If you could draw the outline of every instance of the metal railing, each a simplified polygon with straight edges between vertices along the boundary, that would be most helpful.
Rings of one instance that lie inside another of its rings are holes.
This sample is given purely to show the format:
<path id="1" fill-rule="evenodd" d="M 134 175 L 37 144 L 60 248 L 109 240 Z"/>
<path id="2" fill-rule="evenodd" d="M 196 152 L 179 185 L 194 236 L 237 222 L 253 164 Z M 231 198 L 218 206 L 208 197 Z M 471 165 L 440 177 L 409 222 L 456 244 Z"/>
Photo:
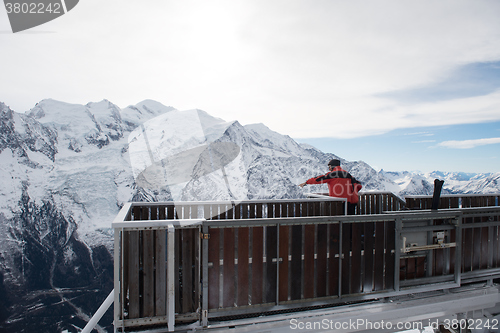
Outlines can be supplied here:
<path id="1" fill-rule="evenodd" d="M 499 202 L 500 194 L 454 194 L 444 195 L 444 194 L 440 196 L 439 206 L 438 209 L 464 208 L 477 207 L 500 206 Z M 432 196 L 428 195 L 405 195 L 406 205 L 407 209 L 431 209 L 432 205 Z"/>
<path id="2" fill-rule="evenodd" d="M 265 312 L 298 310 L 307 307 L 324 306 L 431 290 L 454 288 L 468 281 L 489 280 L 500 277 L 500 207 L 463 208 L 432 211 L 389 211 L 394 207 L 400 208 L 398 200 L 396 206 L 376 204 L 385 201 L 374 194 L 374 207 L 386 213 L 344 216 L 344 202 L 327 197 L 304 200 L 279 200 L 232 202 L 135 203 L 125 205 L 113 223 L 115 234 L 115 331 L 121 331 L 140 326 L 163 326 L 172 331 L 175 324 L 191 323 L 205 328 L 210 322 L 233 316 L 257 316 Z"/>
<path id="3" fill-rule="evenodd" d="M 391 192 L 385 191 L 364 191 L 359 193 L 359 201 L 356 208 L 356 214 L 361 215 L 376 214 L 380 214 L 386 211 L 399 211 L 405 208 L 406 203 L 403 199 Z M 308 193 L 307 196 L 315 198 L 323 198 L 328 197 L 329 193 Z"/>

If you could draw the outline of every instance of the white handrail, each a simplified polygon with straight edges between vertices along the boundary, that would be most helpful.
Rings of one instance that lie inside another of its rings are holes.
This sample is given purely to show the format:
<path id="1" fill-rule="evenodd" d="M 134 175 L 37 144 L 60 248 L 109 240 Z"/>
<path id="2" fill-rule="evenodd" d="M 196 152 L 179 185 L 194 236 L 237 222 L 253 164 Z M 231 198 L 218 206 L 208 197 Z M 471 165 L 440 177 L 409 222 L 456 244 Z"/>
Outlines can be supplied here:
<path id="1" fill-rule="evenodd" d="M 95 327 L 99 321 L 114 301 L 114 289 L 113 289 L 102 304 L 101 305 L 81 332 L 82 333 L 90 333 Z"/>

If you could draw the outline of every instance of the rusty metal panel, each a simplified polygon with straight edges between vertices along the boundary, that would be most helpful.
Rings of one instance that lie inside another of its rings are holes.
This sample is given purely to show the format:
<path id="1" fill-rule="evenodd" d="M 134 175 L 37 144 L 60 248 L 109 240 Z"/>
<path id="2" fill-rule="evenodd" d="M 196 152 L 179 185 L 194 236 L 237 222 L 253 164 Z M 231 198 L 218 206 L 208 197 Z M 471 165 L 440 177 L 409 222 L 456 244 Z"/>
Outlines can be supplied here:
<path id="1" fill-rule="evenodd" d="M 456 248 L 452 247 L 454 248 L 450 248 L 450 271 L 452 274 L 455 270 L 455 260 Z M 453 229 L 449 231 L 450 233 L 450 242 L 456 242 L 456 231 L 457 230 Z M 459 246 L 459 244 L 456 245 Z"/>
<path id="2" fill-rule="evenodd" d="M 350 293 L 351 271 L 351 258 L 350 254 L 351 248 L 351 233 L 352 223 L 342 223 L 342 257 L 343 255 L 342 264 L 342 270 L 341 289 L 342 295 L 346 295 Z"/>
<path id="3" fill-rule="evenodd" d="M 209 233 L 210 237 L 208 240 L 208 260 L 209 264 L 208 269 L 208 305 L 209 309 L 215 309 L 219 308 L 219 288 L 220 266 L 220 229 L 216 228 L 209 228 Z"/>
<path id="4" fill-rule="evenodd" d="M 374 270 L 374 291 L 379 291 L 384 289 L 384 244 L 385 239 L 384 222 L 375 222 L 375 244 L 374 265 L 375 269 Z"/>
<path id="5" fill-rule="evenodd" d="M 472 262 L 473 270 L 476 270 L 480 269 L 481 251 L 481 228 L 473 228 L 473 255 Z"/>
<path id="6" fill-rule="evenodd" d="M 296 300 L 301 299 L 302 281 L 302 233 L 303 225 L 293 225 L 291 228 L 292 235 L 291 240 L 292 244 L 291 245 L 291 285 L 290 296 L 292 300 Z"/>
<path id="7" fill-rule="evenodd" d="M 472 271 L 472 265 L 473 243 L 473 229 L 471 228 L 464 228 L 462 232 L 463 233 L 462 240 L 462 262 L 463 260 L 462 267 L 462 272 L 465 272 Z"/>
<path id="8" fill-rule="evenodd" d="M 499 238 L 499 227 L 494 225 L 493 230 L 492 238 L 493 246 L 493 261 L 492 265 L 494 269 L 495 268 L 499 267 L 500 250 L 499 245 L 500 245 Z"/>
<path id="9" fill-rule="evenodd" d="M 237 279 L 237 305 L 240 306 L 249 305 L 249 227 L 243 227 L 241 228 L 237 228 L 238 236 L 238 257 L 237 272 L 238 270 Z"/>
<path id="10" fill-rule="evenodd" d="M 304 225 L 304 259 L 303 263 L 304 267 L 304 286 L 303 288 L 304 298 L 314 298 L 314 259 L 315 225 Z"/>
<path id="11" fill-rule="evenodd" d="M 316 293 L 316 297 L 323 297 L 327 295 L 327 250 L 328 235 L 327 231 L 328 229 L 326 224 L 319 224 L 317 227 L 317 238 L 316 242 L 317 246 L 316 272 L 317 276 Z"/>
<path id="12" fill-rule="evenodd" d="M 387 221 L 385 224 L 386 229 L 385 232 L 386 237 L 385 250 L 385 284 L 385 289 L 393 289 L 394 285 L 395 253 L 394 255 L 395 247 L 395 221 Z"/>
<path id="13" fill-rule="evenodd" d="M 154 316 L 155 293 L 154 288 L 155 287 L 154 280 L 154 231 L 148 230 L 144 230 L 142 235 L 143 245 L 143 257 L 142 261 L 143 285 L 142 284 L 143 292 L 143 316 L 148 317 Z"/>
<path id="14" fill-rule="evenodd" d="M 235 232 L 234 228 L 223 228 L 223 237 L 224 241 L 223 246 L 223 307 L 233 307 L 235 304 L 235 244 Z"/>
<path id="15" fill-rule="evenodd" d="M 364 275 L 363 292 L 371 292 L 373 289 L 374 263 L 373 253 L 374 251 L 374 222 L 365 222 L 364 225 Z"/>
<path id="16" fill-rule="evenodd" d="M 140 302 L 139 289 L 139 261 L 140 257 L 139 238 L 139 231 L 129 231 L 129 242 L 128 247 L 129 251 L 128 255 L 129 259 L 129 269 L 128 273 L 129 289 L 129 318 L 140 318 L 140 310 L 139 306 Z"/>
<path id="17" fill-rule="evenodd" d="M 488 267 L 488 261 L 489 253 L 488 248 L 489 232 L 489 228 L 487 227 L 482 227 L 481 230 L 481 252 L 480 269 L 487 269 Z M 485 222 L 489 221 L 487 217 L 484 217 L 481 219 Z"/>
<path id="18" fill-rule="evenodd" d="M 361 245 L 362 237 L 362 227 L 363 227 L 361 223 L 352 223 L 352 241 L 351 272 L 351 284 L 350 293 L 359 293 L 361 290 L 361 253 L 362 243 Z"/>
<path id="19" fill-rule="evenodd" d="M 182 261 L 180 264 L 182 267 L 182 291 L 181 295 L 182 299 L 182 313 L 186 313 L 195 311 L 196 309 L 194 297 L 194 281 L 193 266 L 195 263 L 194 256 L 194 252 L 195 240 L 196 234 L 194 229 L 184 229 L 186 230 L 181 230 L 182 234 L 182 241 L 181 245 L 182 249 Z"/>
<path id="20" fill-rule="evenodd" d="M 263 237 L 263 227 L 252 227 L 252 293 L 252 304 L 261 304 L 263 301 L 263 277 L 264 273 L 263 266 L 263 246 L 264 242 Z"/>
<path id="21" fill-rule="evenodd" d="M 415 270 L 416 278 L 420 278 L 425 277 L 426 273 L 425 267 L 426 257 L 424 256 L 418 256 L 420 257 L 416 257 L 416 265 Z"/>
<path id="22" fill-rule="evenodd" d="M 288 300 L 288 283 L 289 279 L 288 272 L 289 263 L 288 259 L 289 245 L 289 226 L 279 226 L 279 263 L 278 265 L 279 269 L 278 300 L 281 302 Z"/>
<path id="23" fill-rule="evenodd" d="M 328 287 L 328 296 L 339 296 L 339 257 L 340 252 L 339 243 L 339 224 L 331 224 L 329 227 L 328 245 L 329 249 L 328 277 L 329 284 Z"/>
<path id="24" fill-rule="evenodd" d="M 155 302 L 156 316 L 162 316 L 166 315 L 166 230 L 156 230 L 155 233 L 155 296 L 156 294 Z"/>
<path id="25" fill-rule="evenodd" d="M 266 272 L 265 295 L 265 302 L 268 303 L 272 302 L 276 302 L 277 294 L 277 267 L 278 263 L 277 252 L 278 241 L 277 236 L 277 226 L 266 226 L 266 238 L 265 242 L 266 250 Z"/>

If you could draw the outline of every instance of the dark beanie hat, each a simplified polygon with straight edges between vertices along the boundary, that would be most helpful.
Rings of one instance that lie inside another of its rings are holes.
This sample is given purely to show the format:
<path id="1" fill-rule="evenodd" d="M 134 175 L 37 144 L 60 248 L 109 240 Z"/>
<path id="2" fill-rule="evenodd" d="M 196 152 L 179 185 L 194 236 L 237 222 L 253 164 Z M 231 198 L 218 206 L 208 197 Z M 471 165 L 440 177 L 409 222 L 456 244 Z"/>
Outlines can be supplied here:
<path id="1" fill-rule="evenodd" d="M 341 162 L 340 164 L 340 160 L 334 159 L 333 159 L 327 164 L 335 167 L 336 166 L 340 166 Z"/>

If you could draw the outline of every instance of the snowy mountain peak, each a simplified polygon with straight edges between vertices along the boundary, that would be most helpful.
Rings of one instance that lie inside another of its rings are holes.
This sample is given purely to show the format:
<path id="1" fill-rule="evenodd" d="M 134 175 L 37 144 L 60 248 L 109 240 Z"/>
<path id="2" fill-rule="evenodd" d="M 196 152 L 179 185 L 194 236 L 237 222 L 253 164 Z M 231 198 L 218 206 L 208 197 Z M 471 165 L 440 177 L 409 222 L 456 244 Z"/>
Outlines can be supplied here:
<path id="1" fill-rule="evenodd" d="M 55 308 L 61 306 L 58 315 L 70 322 L 82 314 L 95 311 L 95 289 L 108 292 L 113 288 L 112 237 L 111 223 L 123 204 L 131 201 L 276 199 L 301 198 L 308 192 L 326 192 L 326 185 L 314 185 L 302 190 L 298 185 L 309 178 L 327 173 L 327 162 L 333 158 L 341 159 L 343 167 L 362 183 L 364 191 L 380 190 L 403 194 L 432 194 L 434 176 L 445 179 L 445 193 L 464 191 L 468 193 L 483 193 L 500 192 L 500 174 L 470 175 L 433 172 L 428 175 L 409 172 L 378 172 L 362 161 L 350 162 L 332 154 L 326 154 L 311 146 L 297 144 L 292 138 L 275 132 L 262 124 L 242 125 L 237 121 L 224 121 L 198 109 L 183 112 L 149 99 L 122 109 L 107 100 L 79 105 L 47 99 L 40 102 L 29 112 L 17 113 L 0 101 L 0 176 L 3 182 L 0 191 L 0 311 L 5 310 L 10 331 L 48 331 L 74 330 L 72 325 L 61 326 L 53 322 Z M 48 326 L 29 330 L 23 326 L 33 308 L 51 318 Z M 86 298 L 79 307 L 73 305 L 74 313 L 61 300 L 65 291 L 69 292 L 67 299 Z M 75 297 L 73 290 L 83 293 Z M 40 291 L 35 299 L 32 291 Z M 5 300 L 13 300 L 14 307 Z"/>

